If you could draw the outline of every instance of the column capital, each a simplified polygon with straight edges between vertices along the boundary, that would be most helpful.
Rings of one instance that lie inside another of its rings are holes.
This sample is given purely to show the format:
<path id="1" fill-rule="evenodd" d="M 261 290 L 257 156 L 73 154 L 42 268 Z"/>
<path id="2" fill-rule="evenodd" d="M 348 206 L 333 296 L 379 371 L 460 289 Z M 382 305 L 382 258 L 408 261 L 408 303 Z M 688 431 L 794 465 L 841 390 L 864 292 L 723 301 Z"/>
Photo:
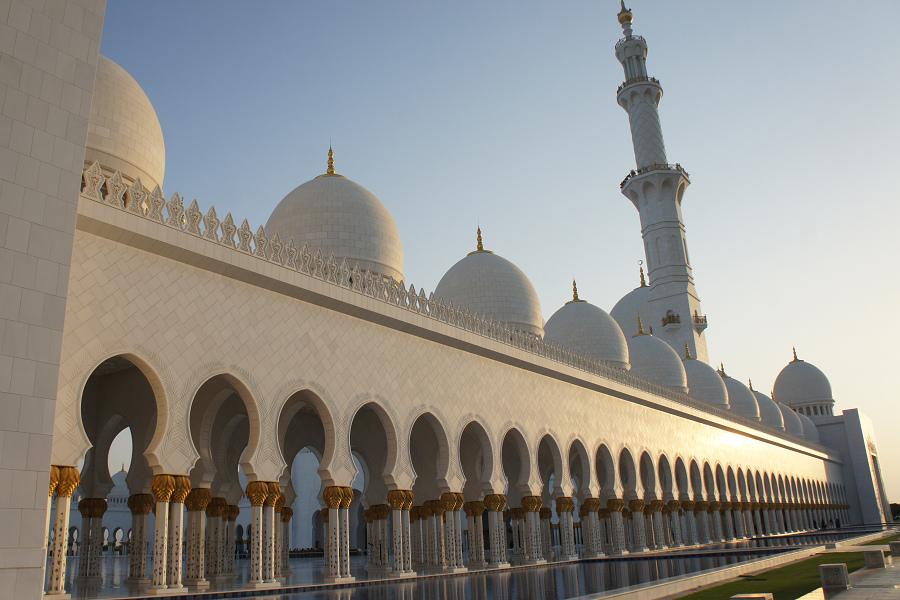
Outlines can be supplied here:
<path id="1" fill-rule="evenodd" d="M 443 516 L 445 510 L 443 502 L 440 500 L 429 500 L 424 503 L 424 505 L 429 511 L 429 516 Z"/>
<path id="2" fill-rule="evenodd" d="M 56 465 L 51 465 L 49 473 L 48 496 L 50 498 L 52 498 L 59 483 L 60 478 L 59 469 Z"/>
<path id="3" fill-rule="evenodd" d="M 56 488 L 57 495 L 70 498 L 80 483 L 80 473 L 77 468 L 70 466 L 57 466 L 58 474 L 59 479 Z"/>
<path id="4" fill-rule="evenodd" d="M 153 476 L 151 487 L 154 498 L 156 502 L 169 502 L 175 489 L 175 478 L 171 475 L 162 474 Z"/>
<path id="5" fill-rule="evenodd" d="M 670 511 L 675 511 L 679 510 L 682 506 L 684 504 L 680 501 L 675 499 L 667 501 L 667 506 Z"/>
<path id="6" fill-rule="evenodd" d="M 446 492 L 441 495 L 440 500 L 442 507 L 445 512 L 450 511 L 456 510 L 456 505 L 457 499 L 455 494 L 451 492 Z"/>
<path id="7" fill-rule="evenodd" d="M 78 509 L 83 518 L 101 518 L 107 509 L 107 501 L 103 498 L 85 498 L 80 501 L 78 505 Z"/>
<path id="8" fill-rule="evenodd" d="M 240 512 L 239 506 L 235 505 L 225 505 L 222 513 L 222 517 L 228 521 L 235 522 Z"/>
<path id="9" fill-rule="evenodd" d="M 145 515 L 150 513 L 153 509 L 154 500 L 152 495 L 148 494 L 134 494 L 128 497 L 127 504 L 133 515 Z"/>
<path id="10" fill-rule="evenodd" d="M 412 509 L 414 501 L 414 494 L 412 490 L 404 490 L 404 501 L 402 509 L 407 511 Z"/>
<path id="11" fill-rule="evenodd" d="M 205 511 L 211 500 L 211 492 L 209 488 L 192 488 L 184 501 L 188 512 Z"/>
<path id="12" fill-rule="evenodd" d="M 489 494 L 484 497 L 484 504 L 487 509 L 492 512 L 500 512 L 505 509 L 507 501 L 506 496 L 501 494 Z"/>
<path id="13" fill-rule="evenodd" d="M 293 513 L 292 508 L 288 507 L 284 507 L 281 511 L 281 519 L 283 523 L 287 523 L 291 520 Z"/>
<path id="14" fill-rule="evenodd" d="M 215 518 L 216 517 L 223 517 L 227 507 L 227 501 L 222 497 L 215 497 L 210 499 L 206 507 L 206 511 L 207 517 Z"/>
<path id="15" fill-rule="evenodd" d="M 701 500 L 696 502 L 695 500 L 693 508 L 695 512 L 706 512 L 709 507 L 709 503 L 705 501 Z"/>
<path id="16" fill-rule="evenodd" d="M 644 499 L 633 499 L 629 501 L 628 506 L 629 510 L 633 512 L 641 512 L 644 507 Z"/>
<path id="17" fill-rule="evenodd" d="M 552 517 L 552 510 L 548 507 L 541 507 L 538 512 L 540 519 L 545 520 L 550 520 Z"/>
<path id="18" fill-rule="evenodd" d="M 189 477 L 182 475 L 178 476 L 174 476 L 175 486 L 170 501 L 174 503 L 184 503 L 191 490 L 191 485 Z"/>
<path id="19" fill-rule="evenodd" d="M 339 486 L 329 486 L 323 489 L 323 500 L 327 508 L 332 509 L 340 508 L 343 497 L 343 488 Z"/>
<path id="20" fill-rule="evenodd" d="M 342 498 L 341 496 L 340 508 L 345 510 L 350 508 L 352 504 L 354 496 L 353 492 L 353 488 L 348 486 L 343 486 L 341 488 Z"/>
<path id="21" fill-rule="evenodd" d="M 653 499 L 649 504 L 649 508 L 654 512 L 660 511 L 666 503 L 659 499 Z"/>
<path id="22" fill-rule="evenodd" d="M 625 503 L 623 499 L 616 498 L 612 498 L 607 501 L 607 509 L 614 512 L 620 512 L 625 508 Z"/>
<path id="23" fill-rule="evenodd" d="M 407 490 L 394 489 L 387 492 L 387 502 L 392 510 L 402 510 L 408 501 Z"/>
<path id="24" fill-rule="evenodd" d="M 543 504 L 542 499 L 538 496 L 524 496 L 521 503 L 524 510 L 528 512 L 538 512 L 541 508 Z"/>
<path id="25" fill-rule="evenodd" d="M 253 507 L 263 506 L 269 494 L 269 487 L 268 482 L 260 481 L 252 481 L 247 484 L 245 493 L 250 502 Z"/>
<path id="26" fill-rule="evenodd" d="M 600 499 L 596 498 L 585 498 L 582 503 L 582 507 L 587 513 L 593 512 L 597 512 L 601 507 L 601 503 Z"/>
<path id="27" fill-rule="evenodd" d="M 575 503 L 573 498 L 568 496 L 561 496 L 556 498 L 556 507 L 558 513 L 567 512 L 574 512 L 575 508 Z"/>
<path id="28" fill-rule="evenodd" d="M 275 507 L 279 496 L 281 493 L 280 485 L 276 482 L 262 482 L 266 484 L 267 492 L 263 502 L 263 505 L 267 507 Z"/>
<path id="29" fill-rule="evenodd" d="M 525 509 L 519 507 L 513 507 L 508 510 L 511 520 L 520 520 L 524 518 Z"/>

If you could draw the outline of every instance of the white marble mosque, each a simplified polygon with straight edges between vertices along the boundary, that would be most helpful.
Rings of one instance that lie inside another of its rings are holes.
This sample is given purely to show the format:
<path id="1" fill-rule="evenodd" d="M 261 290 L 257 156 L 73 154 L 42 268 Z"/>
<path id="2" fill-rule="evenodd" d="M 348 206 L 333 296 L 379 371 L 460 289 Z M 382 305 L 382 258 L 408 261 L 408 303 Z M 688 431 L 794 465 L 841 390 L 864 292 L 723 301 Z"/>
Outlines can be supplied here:
<path id="1" fill-rule="evenodd" d="M 460 257 L 431 291 L 406 282 L 401 232 L 381 199 L 340 172 L 330 148 L 324 171 L 277 201 L 265 226 L 253 226 L 228 211 L 162 195 L 166 147 L 154 108 L 140 86 L 120 65 L 93 52 L 96 75 L 84 141 L 82 184 L 67 201 L 74 213 L 67 287 L 63 284 L 64 325 L 43 343 L 61 345 L 48 462 L 32 468 L 48 481 L 45 596 L 68 594 L 67 561 L 77 561 L 77 579 L 98 579 L 101 555 L 128 554 L 128 578 L 147 593 L 178 593 L 234 578 L 236 557 L 249 560 L 250 587 L 277 587 L 288 572 L 288 549 L 317 548 L 325 558 L 325 581 L 350 581 L 350 552 L 364 551 L 367 572 L 397 578 L 692 546 L 852 524 L 882 524 L 888 511 L 871 423 L 854 408 L 836 413 L 829 380 L 806 358 L 777 348 L 789 358 L 768 396 L 708 364 L 706 318 L 692 271 L 681 204 L 691 180 L 687 170 L 667 157 L 657 108 L 664 90 L 647 69 L 648 41 L 632 32 L 632 12 L 623 6 L 617 17 L 625 35 L 614 46 L 625 73 L 616 98 L 631 126 L 636 167 L 621 181 L 621 192 L 637 209 L 646 254 L 638 285 L 607 311 L 574 293 L 547 318 L 528 276 L 490 243 L 490 228 L 459 242 Z M 133 442 L 132 462 L 113 475 L 108 471 L 110 445 L 124 430 Z M 27 564 L 18 581 L 31 581 Z"/>

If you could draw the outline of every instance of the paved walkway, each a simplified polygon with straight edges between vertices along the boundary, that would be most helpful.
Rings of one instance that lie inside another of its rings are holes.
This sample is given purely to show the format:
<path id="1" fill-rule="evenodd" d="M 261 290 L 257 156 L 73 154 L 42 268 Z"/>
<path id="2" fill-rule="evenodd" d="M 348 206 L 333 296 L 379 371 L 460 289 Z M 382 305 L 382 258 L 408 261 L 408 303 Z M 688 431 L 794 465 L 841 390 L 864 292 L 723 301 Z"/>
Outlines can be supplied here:
<path id="1" fill-rule="evenodd" d="M 821 588 L 803 596 L 799 600 L 895 600 L 900 599 L 900 557 L 894 557 L 895 562 L 893 566 L 883 569 L 863 569 L 850 574 L 851 589 L 831 596 L 826 596 Z M 870 550 L 879 546 L 864 548 Z"/>

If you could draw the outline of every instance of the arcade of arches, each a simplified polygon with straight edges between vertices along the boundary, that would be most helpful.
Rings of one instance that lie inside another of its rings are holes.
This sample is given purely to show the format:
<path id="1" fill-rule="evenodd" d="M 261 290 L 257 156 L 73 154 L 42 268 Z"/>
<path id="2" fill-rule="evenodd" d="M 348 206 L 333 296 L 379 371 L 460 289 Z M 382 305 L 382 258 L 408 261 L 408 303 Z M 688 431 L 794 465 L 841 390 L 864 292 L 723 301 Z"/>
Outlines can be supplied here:
<path id="1" fill-rule="evenodd" d="M 321 509 L 317 514 L 328 581 L 349 581 L 351 547 L 365 551 L 368 574 L 393 577 L 631 553 L 790 533 L 849 522 L 848 505 L 841 485 L 699 458 L 638 451 L 603 443 L 592 448 L 576 437 L 564 448 L 552 433 L 536 436 L 515 426 L 493 433 L 478 419 L 466 423 L 455 440 L 437 413 L 423 410 L 403 432 L 379 402 L 369 401 L 355 409 L 342 449 L 331 408 L 311 389 L 298 390 L 284 401 L 274 432 L 285 464 L 280 480 L 260 480 L 251 460 L 262 433 L 257 406 L 240 377 L 226 372 L 209 377 L 194 393 L 184 428 L 198 456 L 187 473 L 158 473 L 158 437 L 165 410 L 152 369 L 135 356 L 121 355 L 104 360 L 87 378 L 81 400 L 81 418 L 89 444 L 82 467 L 57 465 L 52 468 L 48 500 L 56 510 L 50 528 L 51 564 L 47 594 L 65 594 L 72 496 L 77 493 L 83 522 L 79 545 L 77 575 L 84 583 L 98 579 L 104 532 L 102 523 L 112 482 L 107 457 L 115 436 L 127 430 L 134 446 L 127 479 L 132 524 L 127 541 L 130 580 L 153 590 L 198 589 L 235 576 L 238 505 L 244 497 L 250 504 L 248 544 L 251 586 L 276 586 L 289 572 L 292 508 L 298 486 L 316 486 Z M 291 481 L 291 461 L 305 449 L 320 461 L 318 481 Z M 336 455 L 351 455 L 363 481 L 358 492 L 328 468 Z M 401 487 L 397 469 L 399 452 L 408 452 L 411 487 Z M 362 507 L 364 534 L 352 533 L 351 512 Z"/>

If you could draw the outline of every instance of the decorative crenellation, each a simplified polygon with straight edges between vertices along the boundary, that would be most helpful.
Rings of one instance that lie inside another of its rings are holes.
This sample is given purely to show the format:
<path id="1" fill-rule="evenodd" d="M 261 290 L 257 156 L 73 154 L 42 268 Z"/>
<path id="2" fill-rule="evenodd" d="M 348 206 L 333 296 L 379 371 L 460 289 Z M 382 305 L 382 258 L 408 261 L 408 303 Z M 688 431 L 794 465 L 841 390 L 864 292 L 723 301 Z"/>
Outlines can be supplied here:
<path id="1" fill-rule="evenodd" d="M 186 210 L 180 194 L 174 193 L 167 202 L 158 186 L 148 193 L 139 180 L 128 186 L 118 171 L 107 177 L 103 175 L 99 163 L 95 162 L 83 171 L 82 196 L 109 207 L 121 210 L 304 275 L 337 286 L 515 348 L 540 357 L 647 392 L 782 438 L 816 446 L 803 438 L 769 428 L 760 422 L 751 420 L 693 399 L 687 394 L 641 378 L 622 369 L 588 357 L 529 333 L 515 329 L 507 323 L 486 318 L 429 293 L 388 276 L 363 269 L 346 259 L 323 254 L 320 249 L 305 243 L 299 249 L 293 240 L 283 241 L 276 233 L 269 237 L 263 227 L 259 226 L 254 234 L 246 218 L 237 228 L 229 211 L 222 220 L 213 206 L 203 213 L 195 199 Z M 649 165 L 633 175 L 642 174 L 649 170 L 669 169 L 688 175 L 680 164 L 670 165 Z"/>

